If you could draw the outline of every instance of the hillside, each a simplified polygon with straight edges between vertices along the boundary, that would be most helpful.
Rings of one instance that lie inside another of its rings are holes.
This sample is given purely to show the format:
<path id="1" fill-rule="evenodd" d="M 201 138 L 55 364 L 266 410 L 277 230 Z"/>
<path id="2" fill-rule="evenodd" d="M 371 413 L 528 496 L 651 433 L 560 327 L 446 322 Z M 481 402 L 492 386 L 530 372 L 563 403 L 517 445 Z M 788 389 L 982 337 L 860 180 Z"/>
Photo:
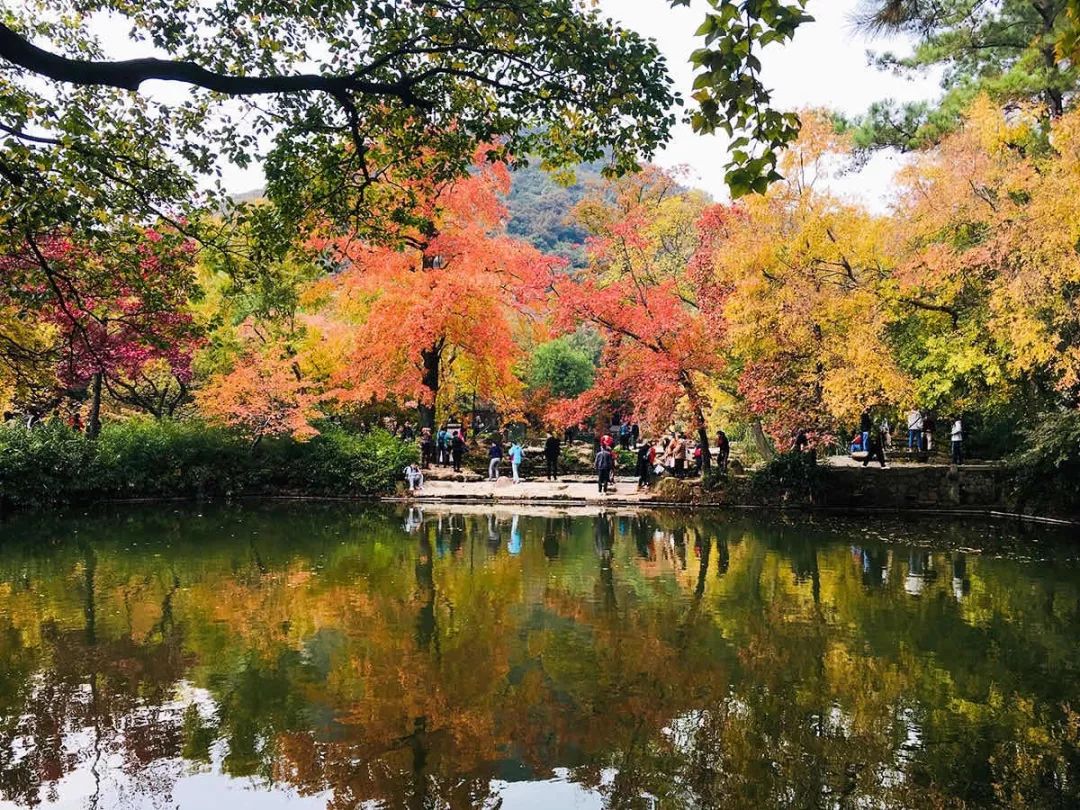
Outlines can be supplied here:
<path id="1" fill-rule="evenodd" d="M 576 171 L 576 182 L 570 186 L 562 186 L 544 171 L 534 165 L 516 170 L 507 203 L 511 216 L 508 229 L 512 235 L 528 240 L 539 250 L 566 258 L 575 266 L 583 266 L 585 232 L 568 220 L 573 208 L 600 179 L 600 163 L 580 165 Z"/>

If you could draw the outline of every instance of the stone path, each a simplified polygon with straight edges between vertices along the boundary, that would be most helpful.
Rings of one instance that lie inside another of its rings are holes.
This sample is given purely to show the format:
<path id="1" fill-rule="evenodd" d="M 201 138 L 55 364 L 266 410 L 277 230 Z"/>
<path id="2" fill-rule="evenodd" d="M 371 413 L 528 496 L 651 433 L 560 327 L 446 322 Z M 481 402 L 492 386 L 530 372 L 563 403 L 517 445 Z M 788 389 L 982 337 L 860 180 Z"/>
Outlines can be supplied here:
<path id="1" fill-rule="evenodd" d="M 508 478 L 500 478 L 496 483 L 484 480 L 474 481 L 426 480 L 424 489 L 410 497 L 407 493 L 399 493 L 399 499 L 427 502 L 462 500 L 487 500 L 495 502 L 554 502 L 563 501 L 600 504 L 606 503 L 625 504 L 647 503 L 654 498 L 648 491 L 639 492 L 633 479 L 618 482 L 614 490 L 606 496 L 599 494 L 595 480 L 582 477 L 569 476 L 557 482 L 549 482 L 545 480 L 528 480 L 516 485 Z"/>

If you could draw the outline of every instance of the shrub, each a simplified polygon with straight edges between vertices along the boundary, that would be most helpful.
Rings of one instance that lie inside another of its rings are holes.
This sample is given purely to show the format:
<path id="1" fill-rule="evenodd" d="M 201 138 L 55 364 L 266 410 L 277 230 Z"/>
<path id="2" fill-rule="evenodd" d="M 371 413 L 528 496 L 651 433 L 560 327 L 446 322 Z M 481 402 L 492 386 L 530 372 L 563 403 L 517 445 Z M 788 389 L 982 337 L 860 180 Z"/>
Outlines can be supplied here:
<path id="1" fill-rule="evenodd" d="M 327 428 L 318 436 L 303 444 L 290 440 L 280 440 L 264 448 L 270 458 L 283 453 L 288 464 L 273 463 L 270 468 L 284 471 L 285 477 L 279 482 L 289 489 L 320 494 L 349 495 L 365 495 L 392 490 L 396 481 L 402 480 L 404 466 L 418 459 L 419 453 L 415 443 L 403 441 L 381 428 L 362 434 L 354 434 L 338 428 Z"/>
<path id="2" fill-rule="evenodd" d="M 20 427 L 0 427 L 0 502 L 18 506 L 34 506 L 50 503 L 60 499 L 66 494 L 76 498 L 88 486 L 84 473 L 92 451 L 92 443 L 82 434 L 74 432 L 59 422 L 51 422 L 31 430 Z"/>
<path id="3" fill-rule="evenodd" d="M 391 490 L 405 465 L 417 457 L 416 447 L 381 430 L 356 435 L 333 426 L 308 443 L 285 438 L 265 442 L 252 452 L 247 441 L 232 432 L 194 421 L 136 419 L 106 423 L 96 442 L 58 423 L 27 430 L 21 427 L 0 427 L 0 504 L 22 507 L 99 498 L 226 496 L 233 494 L 270 494 L 283 491 L 317 495 L 369 495 Z"/>
<path id="4" fill-rule="evenodd" d="M 242 490 L 251 483 L 252 460 L 246 442 L 231 432 L 194 421 L 157 420 L 139 418 L 126 421 L 105 423 L 94 447 L 93 461 L 88 472 L 93 488 L 101 495 L 119 497 L 176 497 L 209 494 L 226 494 Z"/>
<path id="5" fill-rule="evenodd" d="M 820 491 L 820 471 L 813 453 L 801 453 L 792 451 L 777 456 L 763 467 L 751 473 L 750 480 L 750 495 L 761 500 L 790 500 L 813 501 Z"/>
<path id="6" fill-rule="evenodd" d="M 1016 491 L 1021 507 L 1027 502 L 1032 501 L 1076 510 L 1080 501 L 1080 408 L 1048 412 L 1037 418 L 1023 434 L 1024 441 L 1020 448 L 1006 460 L 1014 476 Z"/>

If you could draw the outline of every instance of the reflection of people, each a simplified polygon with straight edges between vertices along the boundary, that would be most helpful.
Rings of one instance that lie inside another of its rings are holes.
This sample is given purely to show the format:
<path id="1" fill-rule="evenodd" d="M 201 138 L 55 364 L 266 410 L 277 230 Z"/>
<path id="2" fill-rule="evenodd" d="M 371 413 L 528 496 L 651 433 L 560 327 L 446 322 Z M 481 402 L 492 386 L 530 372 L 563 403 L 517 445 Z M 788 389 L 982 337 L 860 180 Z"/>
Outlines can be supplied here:
<path id="1" fill-rule="evenodd" d="M 421 507 L 410 506 L 406 514 L 404 525 L 405 532 L 414 533 L 421 527 L 423 520 L 423 513 Z"/>
<path id="2" fill-rule="evenodd" d="M 953 554 L 952 561 L 952 585 L 954 597 L 957 601 L 961 601 L 970 593 L 970 582 L 967 577 L 966 566 L 966 559 L 965 555 L 961 553 Z"/>
<path id="3" fill-rule="evenodd" d="M 508 550 L 510 554 L 515 555 L 520 553 L 522 546 L 522 539 L 518 525 L 519 517 L 517 514 L 513 514 L 511 522 L 510 539 L 508 543 Z"/>
<path id="4" fill-rule="evenodd" d="M 488 534 L 487 543 L 489 551 L 494 554 L 500 549 L 501 541 L 498 522 L 493 513 L 488 513 Z"/>

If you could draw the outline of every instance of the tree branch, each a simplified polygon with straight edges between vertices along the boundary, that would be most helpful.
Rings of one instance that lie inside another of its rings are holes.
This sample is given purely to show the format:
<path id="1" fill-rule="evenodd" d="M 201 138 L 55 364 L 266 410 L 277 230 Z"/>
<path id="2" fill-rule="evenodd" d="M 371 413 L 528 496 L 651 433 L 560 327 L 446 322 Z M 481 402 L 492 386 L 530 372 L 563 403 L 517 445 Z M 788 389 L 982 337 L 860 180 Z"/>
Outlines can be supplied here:
<path id="1" fill-rule="evenodd" d="M 358 75 L 326 76 L 315 74 L 300 74 L 273 76 L 236 76 L 212 72 L 193 62 L 146 58 L 118 61 L 95 61 L 70 58 L 50 52 L 36 46 L 7 26 L 0 22 L 0 57 L 16 65 L 56 81 L 85 86 L 105 86 L 134 91 L 144 82 L 150 80 L 177 81 L 231 96 L 243 96 L 300 92 L 325 92 L 339 98 L 341 93 L 356 92 L 368 95 L 394 97 L 411 106 L 427 110 L 431 105 L 414 95 L 415 78 L 404 78 L 392 83 L 363 80 Z"/>

